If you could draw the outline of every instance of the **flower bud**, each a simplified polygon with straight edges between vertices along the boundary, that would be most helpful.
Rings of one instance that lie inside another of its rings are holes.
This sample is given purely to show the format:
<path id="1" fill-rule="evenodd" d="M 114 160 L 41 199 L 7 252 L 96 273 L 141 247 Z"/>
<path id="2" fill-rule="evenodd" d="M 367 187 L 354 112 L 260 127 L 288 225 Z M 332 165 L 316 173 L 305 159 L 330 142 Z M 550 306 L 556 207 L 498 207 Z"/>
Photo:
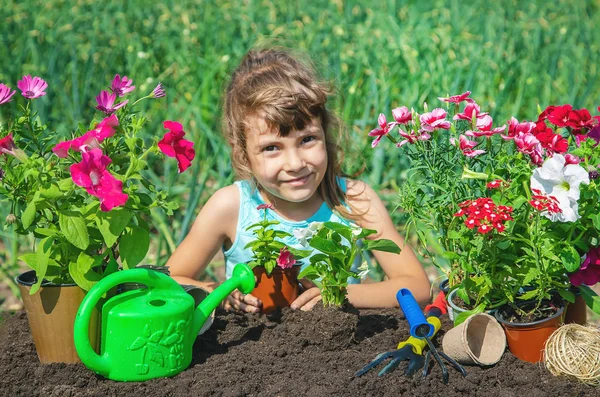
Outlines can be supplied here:
<path id="1" fill-rule="evenodd" d="M 592 180 L 594 180 L 598 179 L 599 175 L 599 172 L 596 170 L 594 170 L 589 172 L 589 178 Z"/>
<path id="2" fill-rule="evenodd" d="M 7 224 L 13 224 L 15 223 L 17 219 L 15 215 L 11 213 L 11 214 L 8 215 L 5 220 Z"/>

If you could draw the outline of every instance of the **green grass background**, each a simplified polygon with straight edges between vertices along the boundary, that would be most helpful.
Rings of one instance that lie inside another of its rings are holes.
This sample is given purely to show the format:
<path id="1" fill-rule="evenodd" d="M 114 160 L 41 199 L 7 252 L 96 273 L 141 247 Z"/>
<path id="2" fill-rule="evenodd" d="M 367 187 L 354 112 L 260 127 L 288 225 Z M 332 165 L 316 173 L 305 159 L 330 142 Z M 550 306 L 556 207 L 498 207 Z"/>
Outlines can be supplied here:
<path id="1" fill-rule="evenodd" d="M 258 43 L 273 42 L 304 51 L 316 64 L 322 76 L 338 88 L 330 104 L 351 131 L 354 148 L 347 163 L 348 170 L 357 169 L 357 153 L 367 166 L 363 178 L 379 189 L 393 211 L 394 201 L 393 183 L 402 184 L 406 163 L 393 147 L 380 147 L 371 151 L 367 132 L 375 126 L 379 111 L 391 116 L 391 108 L 402 105 L 421 109 L 424 101 L 432 108 L 441 104 L 436 97 L 471 90 L 473 98 L 501 124 L 512 115 L 520 119 L 535 119 L 537 106 L 568 103 L 576 107 L 588 107 L 594 115 L 600 102 L 599 56 L 600 52 L 599 1 L 417 1 L 383 1 L 375 3 L 355 0 L 273 1 L 125 1 L 3 0 L 0 4 L 0 81 L 14 88 L 23 74 L 39 75 L 49 83 L 46 96 L 34 102 L 42 118 L 51 122 L 49 132 L 60 139 L 69 135 L 80 121 L 87 123 L 94 117 L 95 96 L 109 85 L 115 73 L 131 77 L 140 95 L 150 92 L 160 80 L 167 87 L 167 101 L 145 101 L 151 122 L 145 132 L 150 136 L 162 134 L 162 120 L 178 119 L 195 142 L 198 156 L 191 170 L 178 177 L 174 161 L 155 165 L 150 177 L 182 205 L 172 220 L 159 213 L 152 214 L 156 231 L 149 263 L 163 263 L 187 231 L 200 205 L 217 189 L 233 181 L 228 149 L 220 136 L 221 96 L 229 75 L 246 51 Z M 4 245 L 0 254 L 4 269 L 14 269 L 19 245 L 9 228 L 2 231 Z M 11 104 L 0 107 L 3 120 L 23 101 L 18 93 Z M 0 203 L 2 210 L 6 216 L 6 205 Z"/>

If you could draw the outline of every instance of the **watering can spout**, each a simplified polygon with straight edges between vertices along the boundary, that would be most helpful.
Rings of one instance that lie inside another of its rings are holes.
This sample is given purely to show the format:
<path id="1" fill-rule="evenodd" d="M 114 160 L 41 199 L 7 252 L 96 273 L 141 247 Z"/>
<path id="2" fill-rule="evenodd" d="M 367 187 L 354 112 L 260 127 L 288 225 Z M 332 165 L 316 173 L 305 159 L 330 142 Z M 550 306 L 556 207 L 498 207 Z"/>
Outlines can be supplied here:
<path id="1" fill-rule="evenodd" d="M 197 334 L 207 319 L 216 308 L 233 290 L 238 289 L 243 293 L 247 294 L 253 291 L 255 284 L 255 278 L 253 272 L 246 264 L 241 263 L 236 265 L 233 271 L 232 277 L 225 281 L 202 301 L 195 310 L 193 321 L 193 329 L 195 334 Z"/>

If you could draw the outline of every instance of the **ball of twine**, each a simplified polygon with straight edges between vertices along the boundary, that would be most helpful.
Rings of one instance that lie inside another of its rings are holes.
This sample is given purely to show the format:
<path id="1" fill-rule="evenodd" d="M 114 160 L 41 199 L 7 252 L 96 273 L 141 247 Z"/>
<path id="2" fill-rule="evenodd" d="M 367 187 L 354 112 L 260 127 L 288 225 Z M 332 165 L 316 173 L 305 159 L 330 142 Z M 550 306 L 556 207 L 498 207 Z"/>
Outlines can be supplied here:
<path id="1" fill-rule="evenodd" d="M 566 324 L 557 329 L 548 339 L 545 346 L 544 355 L 544 360 L 546 368 L 555 376 L 562 375 L 582 381 L 584 383 L 595 386 L 600 385 L 600 328 L 590 325 L 584 326 L 577 324 Z"/>

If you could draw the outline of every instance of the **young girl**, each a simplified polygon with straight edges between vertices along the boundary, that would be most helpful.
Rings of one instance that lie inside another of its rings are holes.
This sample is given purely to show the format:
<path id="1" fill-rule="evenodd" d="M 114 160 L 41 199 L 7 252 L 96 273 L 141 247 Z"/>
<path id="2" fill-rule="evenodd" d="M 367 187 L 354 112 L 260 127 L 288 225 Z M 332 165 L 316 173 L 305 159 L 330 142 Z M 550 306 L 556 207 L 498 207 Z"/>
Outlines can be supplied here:
<path id="1" fill-rule="evenodd" d="M 387 276 L 387 280 L 372 284 L 352 284 L 348 286 L 348 301 L 358 308 L 381 308 L 398 306 L 395 296 L 399 288 L 410 288 L 417 300 L 423 302 L 429 299 L 429 283 L 425 273 L 410 247 L 404 244 L 382 202 L 372 188 L 363 182 L 344 178 L 341 171 L 341 162 L 334 136 L 334 119 L 326 108 L 328 89 L 317 80 L 312 69 L 284 51 L 272 49 L 249 52 L 233 74 L 226 93 L 224 108 L 224 131 L 232 150 L 232 164 L 240 180 L 217 191 L 203 207 L 189 233 L 167 263 L 173 278 L 182 284 L 195 284 L 213 291 L 215 283 L 198 282 L 198 278 L 218 250 L 222 249 L 226 260 L 226 274 L 229 278 L 236 263 L 250 261 L 252 250 L 243 248 L 252 238 L 252 232 L 246 232 L 246 227 L 259 220 L 264 214 L 255 208 L 261 204 L 271 204 L 273 209 L 267 211 L 270 217 L 281 222 L 275 227 L 293 234 L 293 230 L 305 228 L 314 221 L 351 221 L 362 227 L 377 230 L 376 238 L 391 239 L 403 249 L 400 254 L 373 251 L 374 255 Z M 226 309 L 259 313 L 262 302 L 252 295 L 243 295 L 237 290 L 223 303 Z M 320 298 L 320 290 L 307 280 L 301 280 L 304 291 L 291 305 L 292 309 L 310 310 Z M 294 237 L 285 242 L 295 248 L 302 248 Z"/>

